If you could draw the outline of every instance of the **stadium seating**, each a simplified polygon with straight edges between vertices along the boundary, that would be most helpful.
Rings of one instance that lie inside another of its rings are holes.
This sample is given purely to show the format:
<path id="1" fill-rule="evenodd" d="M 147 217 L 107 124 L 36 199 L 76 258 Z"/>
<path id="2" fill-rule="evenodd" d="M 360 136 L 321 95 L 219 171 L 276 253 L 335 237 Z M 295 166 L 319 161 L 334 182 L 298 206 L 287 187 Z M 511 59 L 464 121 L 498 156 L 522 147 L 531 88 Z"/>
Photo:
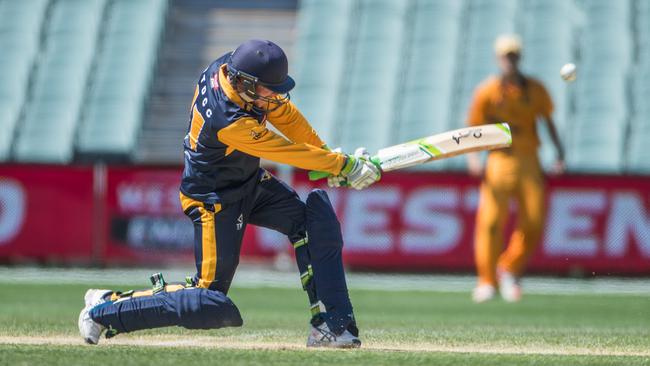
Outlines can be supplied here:
<path id="1" fill-rule="evenodd" d="M 372 151 L 387 145 L 462 126 L 475 87 L 489 75 L 496 72 L 492 46 L 497 35 L 508 32 L 520 33 L 524 41 L 523 70 L 544 83 L 554 99 L 554 117 L 567 152 L 568 167 L 575 172 L 648 172 L 648 158 L 642 143 L 649 138 L 646 126 L 650 108 L 650 3 L 642 0 L 404 0 L 299 0 L 296 50 L 287 49 L 298 86 L 291 97 L 327 143 L 351 151 L 362 144 Z M 137 147 L 148 93 L 151 87 L 167 8 L 167 0 L 0 0 L 0 115 L 0 161 L 70 162 L 79 157 L 92 159 L 109 154 L 129 158 Z M 558 77 L 559 68 L 568 61 L 578 64 L 579 81 L 568 85 Z M 542 162 L 548 168 L 556 155 L 547 133 L 541 124 Z M 463 157 L 421 167 L 425 169 L 465 169 Z"/>
<path id="2" fill-rule="evenodd" d="M 627 75 L 631 62 L 632 39 L 630 31 L 630 3 L 626 1 L 593 0 L 584 3 L 584 10 L 586 17 L 581 46 L 580 83 L 576 85 L 576 111 L 572 128 L 568 160 L 569 168 L 574 171 L 613 173 L 621 172 L 624 166 L 624 144 L 627 121 L 629 117 L 627 113 L 626 92 Z"/>
<path id="3" fill-rule="evenodd" d="M 640 118 L 637 120 L 632 120 L 629 143 L 629 148 L 628 163 L 627 167 L 629 172 L 637 174 L 650 174 L 650 150 L 647 145 L 650 140 L 650 124 L 647 123 L 647 118 Z"/>
<path id="4" fill-rule="evenodd" d="M 353 41 L 356 46 L 348 50 L 349 55 L 346 67 L 347 71 L 340 104 L 339 135 L 339 145 L 347 151 L 352 151 L 359 146 L 366 146 L 370 151 L 374 151 L 392 142 L 392 129 L 396 114 L 393 102 L 398 96 L 398 87 L 402 71 L 401 65 L 404 40 L 405 17 L 407 8 L 405 2 L 395 2 L 388 0 L 375 1 L 366 0 L 360 2 L 359 13 L 356 19 Z M 372 141 L 367 139 L 372 130 Z"/>
<path id="5" fill-rule="evenodd" d="M 90 86 L 83 117 L 78 136 L 78 153 L 94 156 L 103 154 L 118 155 L 129 155 L 135 147 L 143 113 L 143 108 L 153 75 L 160 36 L 163 28 L 167 3 L 162 0 L 119 0 L 110 2 L 102 42 L 99 47 L 96 67 L 90 79 Z"/>
<path id="6" fill-rule="evenodd" d="M 40 41 L 40 35 L 48 0 L 27 0 L 23 1 L 0 1 L 0 51 L 0 102 L 0 153 L 0 161 L 10 160 L 10 150 L 14 141 L 15 129 L 26 97 L 29 75 L 35 60 Z"/>
<path id="7" fill-rule="evenodd" d="M 326 142 L 332 141 L 336 131 L 336 126 L 341 84 L 347 74 L 344 65 L 348 52 L 347 45 L 350 23 L 353 13 L 353 3 L 345 0 L 324 2 L 315 0 L 309 0 L 300 2 L 300 10 L 298 20 L 299 29 L 296 68 L 297 85 L 294 101 L 299 104 L 303 113 Z M 327 28 L 321 25 L 328 24 Z"/>
<path id="8" fill-rule="evenodd" d="M 130 154 L 141 122 L 142 108 L 154 68 L 158 41 L 162 29 L 166 5 L 166 0 L 54 0 L 26 0 L 22 1 L 0 1 L 0 46 L 3 51 L 0 55 L 0 126 L 3 132 L 0 136 L 0 161 L 11 159 L 28 162 L 68 163 L 74 159 L 76 146 L 81 153 L 90 152 Z"/>
<path id="9" fill-rule="evenodd" d="M 330 20 L 304 16 L 304 12 L 317 8 L 325 15 L 337 6 L 326 1 L 303 1 L 298 34 L 306 39 L 336 39 L 346 44 L 347 58 L 331 63 L 335 76 L 322 78 L 320 84 L 297 89 L 295 101 L 307 112 L 319 131 L 327 130 L 331 145 L 341 145 L 349 150 L 358 145 L 367 145 L 370 149 L 462 126 L 474 88 L 496 70 L 492 46 L 497 35 L 508 32 L 520 33 L 524 40 L 523 70 L 543 82 L 551 94 L 555 107 L 554 118 L 567 152 L 568 167 L 575 172 L 618 173 L 638 167 L 643 154 L 632 151 L 640 136 L 628 136 L 629 131 L 638 131 L 650 109 L 647 78 L 628 78 L 632 69 L 638 74 L 648 75 L 650 56 L 650 5 L 643 1 L 488 0 L 460 1 L 415 0 L 396 3 L 367 0 L 357 2 L 332 24 L 345 24 L 340 32 L 328 32 Z M 543 124 L 538 128 L 543 141 L 541 155 L 544 166 L 549 167 L 557 155 Z M 299 41 L 297 54 L 300 63 L 322 65 L 309 49 L 328 45 Z M 578 63 L 579 82 L 567 84 L 558 77 L 559 68 L 568 61 Z M 429 166 L 424 169 L 464 169 L 464 159 L 460 158 Z M 309 103 L 309 97 L 323 93 L 324 87 L 332 97 L 329 111 L 322 111 L 316 97 Z M 374 132 L 372 140 L 367 140 L 364 133 L 370 127 Z M 627 96 L 630 90 L 634 96 L 632 104 Z M 343 75 L 343 82 L 337 81 L 337 75 Z M 312 85 L 308 75 L 306 84 Z M 350 26 L 350 15 L 355 19 Z"/>
<path id="10" fill-rule="evenodd" d="M 443 1 L 420 0 L 414 4 L 412 23 L 413 30 L 407 43 L 411 46 L 402 71 L 405 77 L 405 82 L 398 139 L 402 141 L 421 137 L 422 132 L 427 131 L 435 132 L 447 130 L 450 125 L 450 108 L 451 104 L 456 61 L 457 46 L 459 38 L 461 12 L 463 5 L 462 1 L 451 2 Z"/>
<path id="11" fill-rule="evenodd" d="M 84 96 L 87 78 L 94 55 L 95 46 L 105 4 L 104 0 L 68 0 L 53 2 L 45 32 L 44 48 L 35 68 L 34 79 L 30 92 L 29 104 L 25 111 L 24 119 L 18 135 L 15 154 L 16 159 L 24 161 L 68 163 L 73 158 L 74 137 Z"/>
<path id="12" fill-rule="evenodd" d="M 575 32 L 579 22 L 573 14 L 580 14 L 573 2 L 561 0 L 532 0 L 524 3 L 522 20 L 520 27 L 525 47 L 522 67 L 545 85 L 554 100 L 554 120 L 559 131 L 561 131 L 562 140 L 566 143 L 570 137 L 568 134 L 571 130 L 568 121 L 570 117 L 569 110 L 570 87 L 558 77 L 558 71 L 567 60 L 573 60 L 574 45 L 576 41 Z M 556 153 L 544 124 L 539 129 L 542 144 L 540 154 L 543 166 L 549 168 L 556 158 Z"/>

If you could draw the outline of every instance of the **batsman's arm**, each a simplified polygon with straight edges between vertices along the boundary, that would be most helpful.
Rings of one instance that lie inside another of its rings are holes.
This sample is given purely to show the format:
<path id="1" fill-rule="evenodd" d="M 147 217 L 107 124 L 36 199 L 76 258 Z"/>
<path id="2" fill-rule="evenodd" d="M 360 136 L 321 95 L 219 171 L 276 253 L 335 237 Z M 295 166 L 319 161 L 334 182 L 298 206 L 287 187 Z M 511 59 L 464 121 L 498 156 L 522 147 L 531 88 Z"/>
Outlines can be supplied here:
<path id="1" fill-rule="evenodd" d="M 291 142 L 265 128 L 261 128 L 260 124 L 252 118 L 243 118 L 222 129 L 218 133 L 219 140 L 230 147 L 251 155 L 269 160 L 294 166 L 302 169 L 323 171 L 335 175 L 339 174 L 346 162 L 346 156 L 342 154 L 331 152 L 316 146 L 306 143 L 297 143 Z"/>
<path id="2" fill-rule="evenodd" d="M 325 144 L 321 139 L 296 106 L 291 102 L 290 102 L 283 105 L 279 108 L 273 111 L 268 114 L 268 120 L 280 131 L 292 141 L 296 143 L 305 143 L 322 148 Z"/>

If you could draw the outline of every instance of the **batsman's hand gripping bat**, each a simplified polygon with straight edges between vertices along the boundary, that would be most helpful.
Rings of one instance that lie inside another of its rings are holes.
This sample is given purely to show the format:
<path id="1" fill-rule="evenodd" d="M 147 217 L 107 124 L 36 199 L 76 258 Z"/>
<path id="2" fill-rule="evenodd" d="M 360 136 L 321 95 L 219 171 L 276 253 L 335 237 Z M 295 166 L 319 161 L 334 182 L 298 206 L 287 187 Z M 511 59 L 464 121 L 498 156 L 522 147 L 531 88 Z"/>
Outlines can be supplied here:
<path id="1" fill-rule="evenodd" d="M 512 142 L 512 136 L 508 123 L 497 123 L 463 128 L 438 134 L 405 143 L 392 146 L 381 149 L 370 159 L 385 172 L 405 168 L 424 163 L 429 161 L 443 159 L 470 152 L 509 147 Z M 312 171 L 308 174 L 310 180 L 315 180 L 326 178 L 331 174 L 325 172 Z"/>

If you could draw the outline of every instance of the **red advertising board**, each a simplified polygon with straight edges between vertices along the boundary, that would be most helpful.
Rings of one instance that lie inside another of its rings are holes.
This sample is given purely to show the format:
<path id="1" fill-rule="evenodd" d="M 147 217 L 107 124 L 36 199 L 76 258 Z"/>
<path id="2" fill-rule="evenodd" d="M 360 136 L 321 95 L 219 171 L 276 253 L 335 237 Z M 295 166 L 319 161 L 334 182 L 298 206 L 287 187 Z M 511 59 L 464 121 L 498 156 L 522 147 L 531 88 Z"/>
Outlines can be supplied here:
<path id="1" fill-rule="evenodd" d="M 1 165 L 0 170 L 0 261 L 54 261 L 58 262 L 155 265 L 173 262 L 191 263 L 193 259 L 193 230 L 190 220 L 182 213 L 178 197 L 180 167 L 77 167 L 30 165 Z M 473 241 L 474 221 L 478 200 L 478 181 L 461 174 L 422 172 L 393 172 L 384 176 L 382 182 L 362 191 L 343 189 L 328 190 L 341 222 L 345 243 L 345 260 L 347 265 L 359 269 L 412 271 L 473 271 Z M 610 176 L 565 176 L 548 180 L 547 199 L 547 216 L 543 239 L 531 261 L 530 271 L 547 273 L 650 274 L 650 177 Z M 292 251 L 285 236 L 272 231 L 248 226 L 241 256 L 266 258 Z M 303 199 L 312 187 L 325 188 L 323 183 L 308 182 L 303 171 L 294 175 L 292 183 Z"/>
<path id="2" fill-rule="evenodd" d="M 464 175 L 444 173 L 400 173 L 385 174 L 381 182 L 364 191 L 342 190 L 328 190 L 341 222 L 345 241 L 345 259 L 348 266 L 377 270 L 473 271 L 473 242 L 475 213 L 478 203 L 478 182 Z M 547 217 L 543 239 L 533 257 L 529 267 L 531 271 L 553 273 L 650 274 L 650 177 L 565 176 L 549 180 L 547 192 Z M 302 174 L 297 174 L 294 185 L 303 195 L 315 185 Z"/>
<path id="3" fill-rule="evenodd" d="M 113 167 L 107 170 L 106 183 L 106 204 L 105 208 L 106 240 L 103 244 L 104 259 L 108 263 L 141 264 L 154 265 L 160 263 L 193 263 L 193 227 L 190 219 L 183 214 L 179 199 L 179 187 L 182 168 Z M 242 249 L 242 256 L 271 256 L 276 252 L 256 245 L 256 230 L 249 226 L 245 234 Z M 289 244 L 285 237 L 285 248 Z"/>
<path id="4" fill-rule="evenodd" d="M 88 167 L 71 167 L 36 165 L 0 165 L 0 258 L 4 261 L 45 261 L 75 263 L 87 263 L 93 260 L 93 169 Z"/>

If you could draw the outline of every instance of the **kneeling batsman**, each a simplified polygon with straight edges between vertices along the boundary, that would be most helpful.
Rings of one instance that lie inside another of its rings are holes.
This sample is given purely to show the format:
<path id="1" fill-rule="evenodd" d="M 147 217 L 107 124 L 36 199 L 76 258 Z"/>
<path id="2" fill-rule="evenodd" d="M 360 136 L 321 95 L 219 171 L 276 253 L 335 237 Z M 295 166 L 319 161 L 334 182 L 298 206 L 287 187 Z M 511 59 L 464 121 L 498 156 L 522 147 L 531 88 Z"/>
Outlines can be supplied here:
<path id="1" fill-rule="evenodd" d="M 243 234 L 247 223 L 272 229 L 285 234 L 293 247 L 302 285 L 307 294 L 310 307 L 308 347 L 356 348 L 360 346 L 359 334 L 347 288 L 341 255 L 343 243 L 340 226 L 326 192 L 314 189 L 303 202 L 291 187 L 260 167 L 260 158 L 329 174 L 331 185 L 364 189 L 381 178 L 380 169 L 362 153 L 348 155 L 329 150 L 290 99 L 289 92 L 296 83 L 287 75 L 288 65 L 285 53 L 271 41 L 250 40 L 216 60 L 203 71 L 196 86 L 184 143 L 184 166 L 179 195 L 183 211 L 193 223 L 196 273 L 183 284 L 167 284 L 160 274 L 152 277 L 154 288 L 150 290 L 122 292 L 92 289 L 86 292 L 84 307 L 79 316 L 79 329 L 86 343 L 97 344 L 103 332 L 108 337 L 138 330 L 169 326 L 179 326 L 190 329 L 210 329 L 241 326 L 243 321 L 237 306 L 227 295 L 238 263 Z M 286 138 L 267 129 L 267 123 L 273 124 Z"/>

